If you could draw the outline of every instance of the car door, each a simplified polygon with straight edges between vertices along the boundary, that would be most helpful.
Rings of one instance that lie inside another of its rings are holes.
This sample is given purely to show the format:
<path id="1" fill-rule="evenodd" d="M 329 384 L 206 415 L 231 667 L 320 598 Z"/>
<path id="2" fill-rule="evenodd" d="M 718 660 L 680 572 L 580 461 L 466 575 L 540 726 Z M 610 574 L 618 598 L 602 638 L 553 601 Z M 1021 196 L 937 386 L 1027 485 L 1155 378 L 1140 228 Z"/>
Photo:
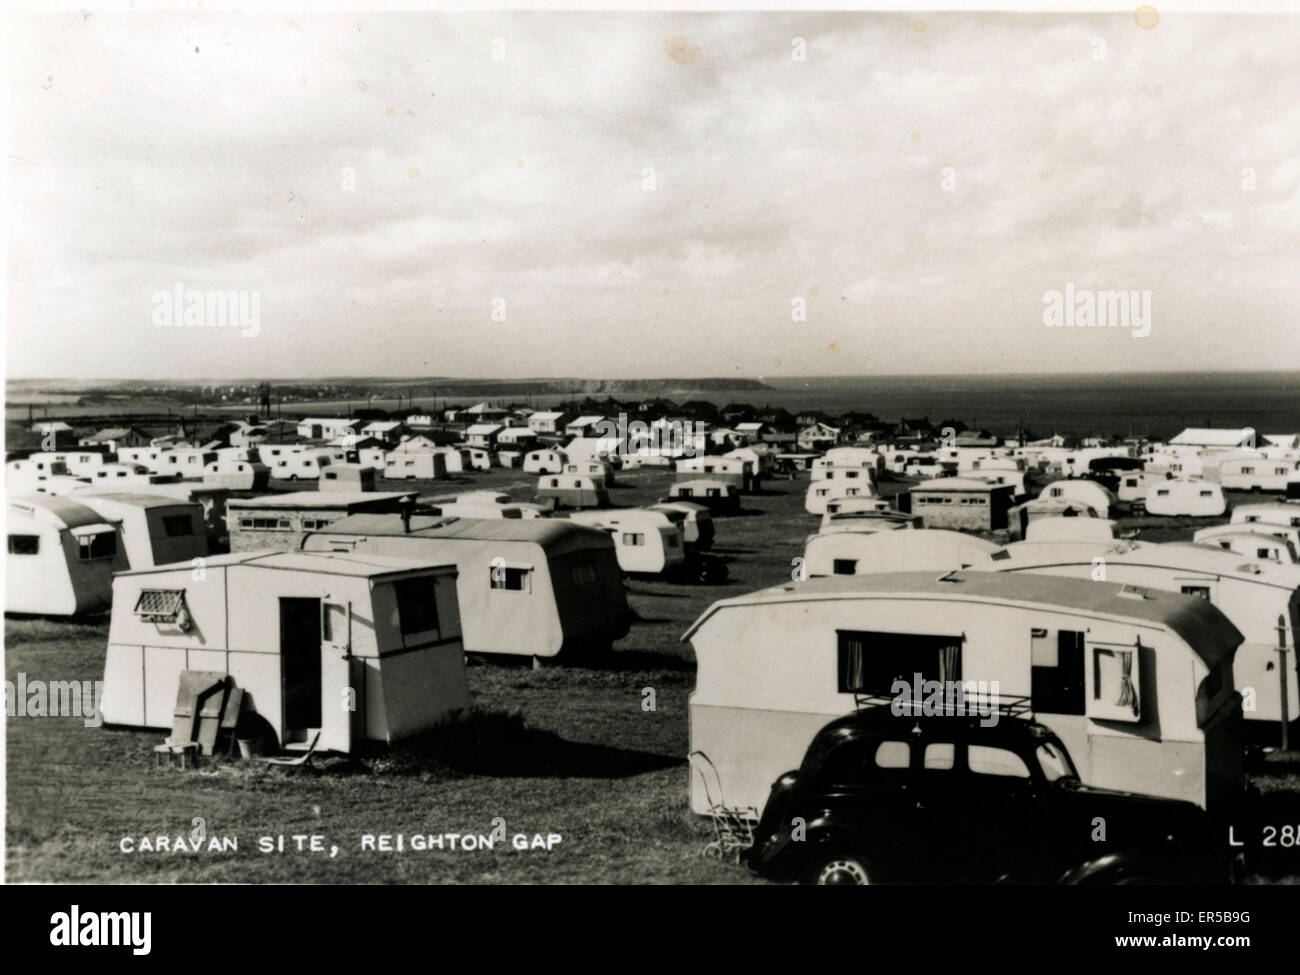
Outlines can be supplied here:
<path id="1" fill-rule="evenodd" d="M 973 841 L 968 821 L 968 802 L 963 785 L 960 758 L 961 743 L 955 738 L 941 733 L 912 741 L 913 764 L 909 785 L 911 832 L 919 852 L 911 860 L 916 873 L 911 883 L 962 883 L 969 872 L 970 845 Z"/>
<path id="2" fill-rule="evenodd" d="M 1037 869 L 1038 837 L 1041 833 L 1039 790 L 1028 759 L 1003 743 L 985 743 L 969 742 L 966 747 L 964 777 L 969 813 L 966 824 L 970 834 L 970 882 L 992 883 L 1002 877 L 1021 878 Z"/>
<path id="3" fill-rule="evenodd" d="M 911 744 L 900 736 L 870 737 L 845 743 L 826 756 L 818 770 L 804 807 L 807 818 L 822 817 L 830 825 L 815 840 L 842 846 L 867 857 L 876 871 L 904 881 L 917 870 L 916 859 L 924 856 L 923 836 L 918 833 L 910 780 Z"/>

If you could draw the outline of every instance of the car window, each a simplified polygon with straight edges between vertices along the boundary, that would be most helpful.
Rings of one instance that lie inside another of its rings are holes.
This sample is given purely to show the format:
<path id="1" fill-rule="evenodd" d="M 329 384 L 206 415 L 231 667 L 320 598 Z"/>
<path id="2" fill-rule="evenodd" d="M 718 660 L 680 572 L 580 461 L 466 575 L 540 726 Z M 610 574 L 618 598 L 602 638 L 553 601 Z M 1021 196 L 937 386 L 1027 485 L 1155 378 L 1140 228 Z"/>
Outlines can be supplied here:
<path id="1" fill-rule="evenodd" d="M 968 748 L 968 764 L 970 771 L 979 774 L 1023 778 L 1030 778 L 1030 772 L 1024 761 L 1015 752 L 1002 748 L 971 744 Z"/>
<path id="2" fill-rule="evenodd" d="M 953 768 L 954 762 L 955 746 L 951 743 L 929 743 L 925 749 L 923 763 L 925 770 L 949 770 Z"/>
<path id="3" fill-rule="evenodd" d="M 1067 754 L 1062 747 L 1052 742 L 1044 742 L 1036 749 L 1036 757 L 1047 781 L 1052 782 L 1062 778 L 1071 777 L 1077 777 L 1077 772 L 1073 767 Z"/>
<path id="4" fill-rule="evenodd" d="M 908 743 L 900 741 L 882 741 L 877 748 L 875 755 L 875 763 L 878 768 L 887 769 L 904 769 L 909 767 L 910 761 L 910 751 Z"/>

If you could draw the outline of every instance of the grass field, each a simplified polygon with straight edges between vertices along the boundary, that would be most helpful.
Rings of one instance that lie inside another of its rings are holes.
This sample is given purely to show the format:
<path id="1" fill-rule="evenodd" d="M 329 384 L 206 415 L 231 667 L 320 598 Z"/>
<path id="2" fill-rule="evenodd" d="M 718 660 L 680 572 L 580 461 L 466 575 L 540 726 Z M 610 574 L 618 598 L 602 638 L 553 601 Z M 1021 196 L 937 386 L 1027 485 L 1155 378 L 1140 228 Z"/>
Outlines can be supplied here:
<path id="1" fill-rule="evenodd" d="M 468 669 L 475 715 L 464 724 L 388 749 L 321 761 L 318 774 L 295 774 L 220 758 L 195 771 L 153 767 L 151 751 L 161 733 L 87 727 L 76 717 L 10 717 L 7 722 L 7 877 L 10 882 L 343 882 L 424 883 L 562 882 L 753 883 L 744 869 L 700 857 L 711 828 L 687 810 L 687 699 L 694 682 L 694 655 L 679 636 L 713 600 L 785 582 L 817 520 L 803 512 L 804 479 L 769 482 L 761 494 L 745 498 L 743 515 L 717 520 L 715 552 L 729 560 L 730 580 L 715 588 L 632 580 L 628 597 L 639 619 L 605 666 L 537 669 L 484 664 Z M 6 620 L 6 679 L 93 680 L 102 678 L 108 620 Z M 509 837 L 563 836 L 553 849 L 516 850 L 509 841 L 488 850 L 410 850 L 411 836 L 450 833 L 490 834 L 499 816 Z M 200 818 L 209 837 L 237 837 L 234 852 L 121 852 L 122 838 L 191 837 Z M 431 481 L 417 485 L 423 493 L 444 494 L 463 486 L 505 491 L 518 500 L 530 499 L 535 478 L 509 469 L 466 476 L 459 485 Z M 666 492 L 668 473 L 644 471 L 622 475 L 612 495 L 616 505 L 646 504 Z M 1159 541 L 1190 537 L 1190 523 L 1147 518 L 1142 535 Z M 1258 779 L 1263 792 L 1288 799 L 1300 795 L 1298 779 L 1274 774 Z M 403 853 L 361 848 L 366 834 L 406 836 Z M 320 836 L 326 852 L 296 851 L 292 836 Z M 285 837 L 286 852 L 259 852 L 259 837 Z M 655 711 L 643 710 L 645 688 L 654 688 Z"/>

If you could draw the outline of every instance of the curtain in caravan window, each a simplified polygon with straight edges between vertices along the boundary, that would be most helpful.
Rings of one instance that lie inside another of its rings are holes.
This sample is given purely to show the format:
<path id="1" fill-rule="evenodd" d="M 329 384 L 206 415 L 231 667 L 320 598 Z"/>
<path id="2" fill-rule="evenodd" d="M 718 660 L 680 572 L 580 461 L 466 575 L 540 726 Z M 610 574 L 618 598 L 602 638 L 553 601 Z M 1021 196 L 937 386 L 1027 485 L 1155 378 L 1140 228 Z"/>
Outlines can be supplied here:
<path id="1" fill-rule="evenodd" d="M 1121 706 L 1127 706 L 1131 708 L 1136 717 L 1140 712 L 1137 693 L 1132 681 L 1132 671 L 1134 655 L 1133 651 L 1121 651 L 1120 655 L 1121 661 L 1121 690 L 1117 704 Z"/>
<path id="2" fill-rule="evenodd" d="M 1140 715 L 1139 700 L 1132 672 L 1135 653 L 1131 650 L 1096 647 L 1094 651 L 1094 700 L 1103 702 L 1110 701 L 1114 706 L 1131 710 L 1135 717 Z"/>
<path id="3" fill-rule="evenodd" d="M 839 690 L 843 692 L 863 689 L 865 682 L 864 660 L 865 642 L 861 636 L 852 634 L 842 634 L 839 661 Z"/>
<path id="4" fill-rule="evenodd" d="M 860 693 L 874 695 L 890 695 L 895 681 L 901 679 L 911 684 L 919 673 L 921 680 L 961 680 L 961 636 L 857 631 L 839 631 L 838 690 L 842 693 Z"/>
<path id="5" fill-rule="evenodd" d="M 939 681 L 956 681 L 961 679 L 960 668 L 960 643 L 953 643 L 946 646 L 942 646 L 938 649 Z"/>

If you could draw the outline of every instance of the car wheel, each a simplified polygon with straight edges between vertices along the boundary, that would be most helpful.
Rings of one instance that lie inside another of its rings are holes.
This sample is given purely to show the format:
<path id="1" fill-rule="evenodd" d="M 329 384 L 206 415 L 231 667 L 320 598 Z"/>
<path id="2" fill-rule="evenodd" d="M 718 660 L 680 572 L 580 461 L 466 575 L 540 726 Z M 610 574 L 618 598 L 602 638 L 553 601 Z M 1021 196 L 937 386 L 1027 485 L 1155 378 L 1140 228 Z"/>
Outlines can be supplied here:
<path id="1" fill-rule="evenodd" d="M 810 882 L 815 885 L 870 885 L 872 881 L 866 858 L 854 853 L 842 851 L 829 851 L 815 858 L 815 866 L 810 876 Z"/>

